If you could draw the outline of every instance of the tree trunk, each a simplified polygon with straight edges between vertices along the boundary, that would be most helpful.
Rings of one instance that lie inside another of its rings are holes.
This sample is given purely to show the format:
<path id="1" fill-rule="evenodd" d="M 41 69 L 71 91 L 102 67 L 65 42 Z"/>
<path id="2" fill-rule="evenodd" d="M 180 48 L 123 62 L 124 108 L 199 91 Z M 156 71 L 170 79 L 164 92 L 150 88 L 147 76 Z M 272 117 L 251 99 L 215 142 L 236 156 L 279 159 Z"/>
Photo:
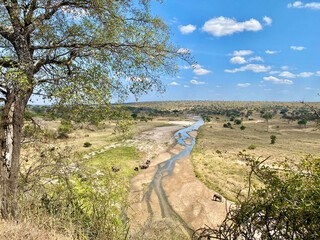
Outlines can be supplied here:
<path id="1" fill-rule="evenodd" d="M 21 143 L 21 135 L 23 124 L 23 118 L 25 107 L 31 94 L 19 94 L 11 93 L 7 95 L 7 100 L 3 112 L 0 125 L 1 156 L 0 158 L 1 162 L 0 167 L 0 200 L 1 198 L 0 206 L 1 216 L 5 219 L 16 218 L 17 202 L 17 194 L 18 182 L 19 166 Z"/>

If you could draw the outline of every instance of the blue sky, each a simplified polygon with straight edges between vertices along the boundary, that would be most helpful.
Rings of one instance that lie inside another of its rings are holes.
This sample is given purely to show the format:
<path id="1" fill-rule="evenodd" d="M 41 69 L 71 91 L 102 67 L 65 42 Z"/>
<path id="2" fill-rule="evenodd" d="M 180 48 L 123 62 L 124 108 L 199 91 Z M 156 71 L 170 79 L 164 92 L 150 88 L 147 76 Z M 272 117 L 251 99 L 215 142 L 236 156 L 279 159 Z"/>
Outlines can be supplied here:
<path id="1" fill-rule="evenodd" d="M 138 101 L 181 100 L 229 100 L 252 101 L 319 101 L 320 97 L 316 95 L 320 90 L 320 2 L 304 1 L 266 0 L 164 0 L 163 4 L 156 3 L 152 4 L 152 12 L 162 17 L 169 25 L 173 34 L 172 41 L 180 46 L 182 51 L 190 51 L 198 63 L 193 69 L 185 63 L 181 63 L 179 74 L 173 78 L 163 77 L 163 82 L 168 85 L 167 92 L 161 95 L 154 93 L 141 97 Z"/>

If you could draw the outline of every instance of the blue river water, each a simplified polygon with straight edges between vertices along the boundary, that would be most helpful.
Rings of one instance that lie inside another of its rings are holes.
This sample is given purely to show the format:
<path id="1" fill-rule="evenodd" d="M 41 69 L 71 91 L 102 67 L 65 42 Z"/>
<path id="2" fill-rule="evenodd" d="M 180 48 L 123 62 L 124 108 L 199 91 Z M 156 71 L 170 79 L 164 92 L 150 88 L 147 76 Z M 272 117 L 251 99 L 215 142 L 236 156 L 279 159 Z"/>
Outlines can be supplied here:
<path id="1" fill-rule="evenodd" d="M 194 124 L 186 128 L 180 130 L 175 133 L 173 137 L 177 138 L 178 136 L 177 143 L 182 145 L 186 147 L 185 150 L 175 155 L 171 158 L 164 162 L 160 163 L 151 183 L 148 187 L 148 190 L 145 196 L 145 199 L 148 205 L 149 219 L 151 221 L 153 217 L 153 212 L 151 202 L 151 194 L 154 189 L 157 196 L 161 210 L 162 218 L 170 218 L 174 220 L 174 221 L 178 221 L 185 226 L 186 226 L 183 220 L 174 210 L 171 206 L 168 201 L 167 196 L 162 186 L 163 179 L 169 176 L 172 176 L 176 161 L 180 159 L 183 159 L 189 156 L 194 146 L 195 142 L 195 138 L 191 137 L 188 132 L 199 130 L 197 129 L 204 124 L 203 118 L 198 118 Z M 192 138 L 192 141 L 190 145 L 185 143 L 183 140 L 188 138 Z"/>

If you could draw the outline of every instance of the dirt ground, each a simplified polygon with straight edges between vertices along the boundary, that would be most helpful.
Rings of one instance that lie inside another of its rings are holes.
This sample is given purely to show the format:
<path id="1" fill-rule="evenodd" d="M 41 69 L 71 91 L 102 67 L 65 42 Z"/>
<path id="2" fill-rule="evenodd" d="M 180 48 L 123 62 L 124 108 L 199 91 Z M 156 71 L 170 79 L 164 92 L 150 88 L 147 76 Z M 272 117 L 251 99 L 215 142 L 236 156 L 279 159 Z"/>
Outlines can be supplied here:
<path id="1" fill-rule="evenodd" d="M 196 178 L 190 156 L 177 161 L 172 175 L 163 179 L 163 188 L 167 196 L 169 203 L 173 209 L 183 220 L 190 228 L 195 229 L 202 227 L 206 224 L 213 227 L 222 222 L 225 216 L 227 203 L 225 199 L 221 202 L 212 201 L 212 197 L 215 192 L 206 187 L 206 185 Z M 131 220 L 131 236 L 143 229 L 145 230 L 150 221 L 149 210 L 148 208 L 152 207 L 152 222 L 158 222 L 165 221 L 170 222 L 170 219 L 163 219 L 157 196 L 153 190 L 151 194 L 151 206 L 148 206 L 146 199 L 146 192 L 158 168 L 158 166 L 175 155 L 183 151 L 185 147 L 175 143 L 176 139 L 172 137 L 174 133 L 185 126 L 187 122 L 182 122 L 175 121 L 176 126 L 160 127 L 143 133 L 133 140 L 139 145 L 153 146 L 154 151 L 150 151 L 150 155 L 154 155 L 149 168 L 145 170 L 141 170 L 140 173 L 131 179 L 131 186 L 128 199 L 130 206 L 128 214 Z M 192 137 L 196 137 L 197 131 L 193 131 L 189 133 Z M 143 239 L 151 239 L 151 234 L 148 238 L 146 235 Z M 186 141 L 189 144 L 191 138 Z M 156 227 L 157 223 L 152 226 Z"/>

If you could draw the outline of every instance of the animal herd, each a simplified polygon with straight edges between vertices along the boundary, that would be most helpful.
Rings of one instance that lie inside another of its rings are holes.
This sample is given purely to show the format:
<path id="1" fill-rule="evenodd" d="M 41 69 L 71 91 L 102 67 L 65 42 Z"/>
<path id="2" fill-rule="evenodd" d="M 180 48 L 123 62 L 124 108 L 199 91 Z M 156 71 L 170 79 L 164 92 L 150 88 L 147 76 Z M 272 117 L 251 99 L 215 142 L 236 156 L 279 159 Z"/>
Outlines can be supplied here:
<path id="1" fill-rule="evenodd" d="M 139 168 L 142 169 L 147 169 L 150 165 L 151 161 L 149 160 L 148 160 L 144 163 L 146 164 L 140 164 L 139 167 L 136 167 L 134 169 L 135 171 L 139 171 Z M 112 170 L 113 172 L 117 172 L 120 171 L 120 167 L 114 166 L 112 166 Z"/>

